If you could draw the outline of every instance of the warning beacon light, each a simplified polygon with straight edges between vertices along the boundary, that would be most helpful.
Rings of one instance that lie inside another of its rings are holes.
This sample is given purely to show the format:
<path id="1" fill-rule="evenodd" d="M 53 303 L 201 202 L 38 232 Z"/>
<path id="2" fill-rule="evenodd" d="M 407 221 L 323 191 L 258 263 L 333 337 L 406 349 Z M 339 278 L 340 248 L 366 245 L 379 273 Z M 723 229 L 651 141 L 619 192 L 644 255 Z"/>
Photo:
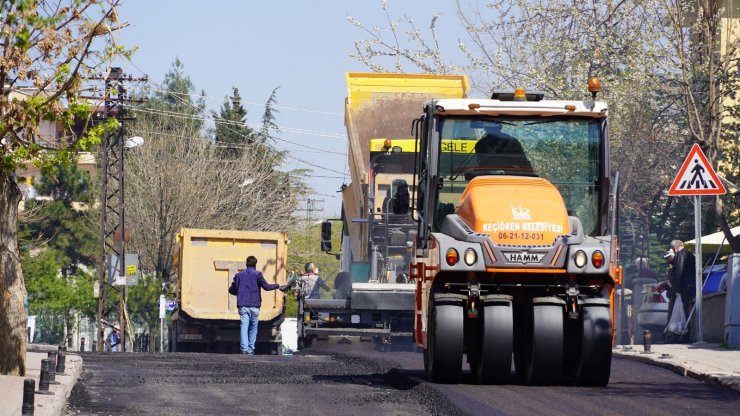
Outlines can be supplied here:
<path id="1" fill-rule="evenodd" d="M 514 92 L 513 101 L 527 101 L 526 92 L 524 88 L 515 88 Z"/>
<path id="2" fill-rule="evenodd" d="M 596 98 L 597 93 L 601 92 L 601 84 L 600 80 L 596 77 L 590 77 L 588 80 L 588 90 L 592 95 L 592 99 Z"/>
<path id="3" fill-rule="evenodd" d="M 385 139 L 384 142 L 383 146 L 383 150 L 388 151 L 392 148 L 392 143 L 391 139 Z"/>

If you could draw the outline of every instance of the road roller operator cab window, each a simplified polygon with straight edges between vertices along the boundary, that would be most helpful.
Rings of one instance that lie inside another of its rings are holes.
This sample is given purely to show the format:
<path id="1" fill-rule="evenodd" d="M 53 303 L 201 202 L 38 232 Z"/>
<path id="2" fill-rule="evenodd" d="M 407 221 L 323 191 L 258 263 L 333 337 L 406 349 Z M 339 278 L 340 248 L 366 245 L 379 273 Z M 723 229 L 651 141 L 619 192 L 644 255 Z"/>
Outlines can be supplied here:
<path id="1" fill-rule="evenodd" d="M 439 123 L 440 140 L 439 159 L 439 176 L 442 182 L 439 188 L 435 216 L 435 230 L 440 229 L 446 215 L 454 212 L 460 196 L 469 182 L 478 175 L 538 176 L 546 179 L 558 188 L 564 200 L 569 214 L 579 217 L 586 233 L 595 233 L 599 224 L 598 200 L 599 196 L 597 190 L 600 169 L 601 133 L 600 119 L 575 117 L 493 117 L 487 118 L 441 117 Z"/>

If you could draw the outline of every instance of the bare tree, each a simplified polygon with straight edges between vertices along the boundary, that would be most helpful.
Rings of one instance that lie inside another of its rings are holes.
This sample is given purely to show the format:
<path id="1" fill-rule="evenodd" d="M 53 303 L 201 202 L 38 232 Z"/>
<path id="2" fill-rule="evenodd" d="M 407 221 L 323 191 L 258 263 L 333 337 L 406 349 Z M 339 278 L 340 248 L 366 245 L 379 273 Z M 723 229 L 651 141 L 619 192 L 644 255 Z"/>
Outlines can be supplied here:
<path id="1" fill-rule="evenodd" d="M 737 117 L 740 113 L 735 99 L 740 81 L 738 70 L 738 37 L 740 33 L 740 22 L 731 7 L 725 8 L 728 3 L 717 0 L 661 0 L 653 14 L 643 16 L 661 29 L 662 48 L 656 52 L 660 57 L 658 70 L 652 74 L 656 86 L 661 89 L 666 100 L 676 111 L 675 123 L 683 127 L 686 144 L 698 143 L 712 163 L 718 162 L 720 172 L 737 181 L 738 129 Z M 714 204 L 718 222 L 733 252 L 740 252 L 740 235 L 732 236 L 727 219 L 728 211 L 724 205 L 722 197 L 715 197 Z M 737 220 L 739 208 L 731 195 L 724 200 L 731 203 L 732 216 Z"/>
<path id="2" fill-rule="evenodd" d="M 450 73 L 462 71 L 462 67 L 454 63 L 444 61 L 444 52 L 440 44 L 436 29 L 436 24 L 440 16 L 435 14 L 430 23 L 428 35 L 424 34 L 423 30 L 417 27 L 413 17 L 405 16 L 401 19 L 393 18 L 389 9 L 387 0 L 381 0 L 381 6 L 385 14 L 387 27 L 382 27 L 375 25 L 369 26 L 359 19 L 352 16 L 347 17 L 350 23 L 361 30 L 367 38 L 356 40 L 354 44 L 356 52 L 349 56 L 364 64 L 376 72 L 404 72 L 409 66 L 425 73 Z"/>
<path id="3" fill-rule="evenodd" d="M 604 84 L 604 98 L 610 105 L 610 130 L 614 164 L 622 175 L 621 201 L 625 210 L 649 223 L 667 227 L 666 218 L 673 203 L 664 195 L 675 172 L 675 165 L 690 142 L 700 142 L 712 160 L 718 159 L 720 168 L 731 178 L 737 178 L 737 126 L 731 133 L 724 127 L 731 123 L 729 106 L 737 93 L 730 81 L 737 78 L 736 19 L 728 19 L 719 1 L 641 0 L 628 2 L 619 0 L 575 2 L 568 0 L 499 0 L 482 2 L 457 0 L 458 17 L 467 38 L 458 42 L 467 59 L 465 63 L 447 64 L 436 58 L 443 55 L 439 47 L 434 18 L 426 36 L 416 29 L 411 19 L 394 19 L 383 0 L 387 27 L 370 26 L 353 17 L 349 20 L 364 32 L 364 38 L 355 42 L 357 52 L 351 56 L 374 70 L 403 72 L 407 69 L 443 73 L 457 67 L 471 75 L 473 87 L 485 96 L 493 89 L 523 86 L 542 90 L 554 98 L 587 97 L 584 85 L 589 76 L 599 76 Z M 721 214 L 719 223 L 730 240 L 729 227 Z M 679 218 L 684 226 L 690 217 Z"/>
<path id="4" fill-rule="evenodd" d="M 297 201 L 305 191 L 301 177 L 277 170 L 281 156 L 267 146 L 259 143 L 239 145 L 238 158 L 224 157 L 223 146 L 238 146 L 234 144 L 215 144 L 195 130 L 192 123 L 173 117 L 147 117 L 133 127 L 131 133 L 145 137 L 147 143 L 126 155 L 127 199 L 127 220 L 133 231 L 132 248 L 140 253 L 144 268 L 154 271 L 157 277 L 166 281 L 174 275 L 172 257 L 176 234 L 182 227 L 226 229 L 244 229 L 260 231 L 275 231 L 288 229 L 293 221 L 292 215 L 298 205 Z"/>
<path id="5" fill-rule="evenodd" d="M 111 59 L 123 52 L 115 43 L 112 34 L 122 26 L 117 20 L 116 8 L 119 0 L 65 1 L 28 0 L 0 2 L 0 134 L 0 261 L 0 367 L 0 374 L 23 375 L 25 371 L 26 333 L 25 287 L 19 261 L 16 230 L 17 209 L 21 196 L 14 174 L 17 168 L 32 164 L 38 166 L 61 160 L 69 160 L 69 152 L 88 148 L 98 142 L 107 125 L 101 126 L 81 136 L 68 137 L 60 141 L 39 136 L 39 126 L 44 122 L 58 123 L 68 132 L 76 118 L 88 118 L 91 112 L 90 104 L 79 98 L 85 76 L 102 71 Z"/>

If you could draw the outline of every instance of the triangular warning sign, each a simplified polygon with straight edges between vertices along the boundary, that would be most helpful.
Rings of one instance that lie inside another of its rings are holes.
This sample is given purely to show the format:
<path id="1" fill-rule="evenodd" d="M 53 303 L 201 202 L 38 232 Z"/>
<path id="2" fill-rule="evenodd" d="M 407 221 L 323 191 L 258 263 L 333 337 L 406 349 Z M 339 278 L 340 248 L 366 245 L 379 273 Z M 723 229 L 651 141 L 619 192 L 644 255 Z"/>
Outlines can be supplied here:
<path id="1" fill-rule="evenodd" d="M 670 196 L 687 195 L 721 195 L 726 193 L 726 189 L 722 183 L 701 149 L 698 144 L 694 144 L 687 156 L 668 192 Z"/>

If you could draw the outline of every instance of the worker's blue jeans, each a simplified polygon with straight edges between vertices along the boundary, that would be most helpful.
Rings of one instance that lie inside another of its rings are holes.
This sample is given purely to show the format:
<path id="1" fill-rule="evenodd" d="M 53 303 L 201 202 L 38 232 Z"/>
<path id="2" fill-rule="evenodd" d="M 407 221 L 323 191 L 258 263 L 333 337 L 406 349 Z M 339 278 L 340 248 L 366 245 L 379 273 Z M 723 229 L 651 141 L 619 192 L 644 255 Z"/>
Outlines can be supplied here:
<path id="1" fill-rule="evenodd" d="M 257 336 L 260 307 L 239 307 L 239 313 L 241 322 L 240 333 L 240 347 L 241 351 L 250 354 L 254 353 L 256 338 Z"/>

